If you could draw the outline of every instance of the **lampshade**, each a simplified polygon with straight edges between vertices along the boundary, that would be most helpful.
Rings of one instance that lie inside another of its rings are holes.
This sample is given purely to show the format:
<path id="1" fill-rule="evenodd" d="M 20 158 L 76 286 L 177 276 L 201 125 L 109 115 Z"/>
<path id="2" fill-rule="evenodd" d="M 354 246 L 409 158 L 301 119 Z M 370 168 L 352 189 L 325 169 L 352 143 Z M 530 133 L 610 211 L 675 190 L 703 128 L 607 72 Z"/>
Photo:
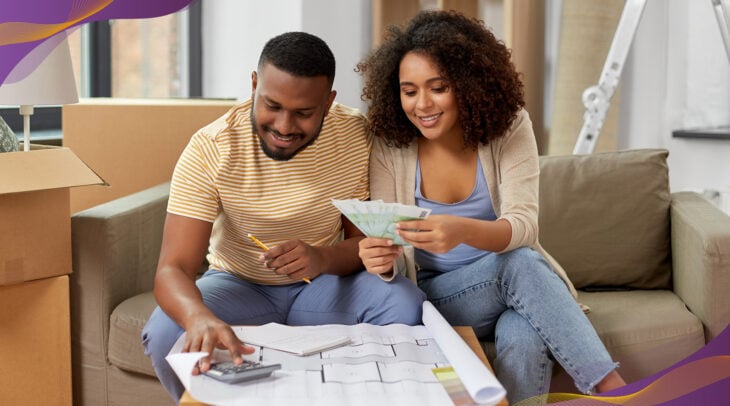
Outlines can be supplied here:
<path id="1" fill-rule="evenodd" d="M 55 105 L 73 103 L 78 101 L 69 46 L 65 31 L 61 32 L 38 46 L 25 57 L 10 73 L 0 88 L 0 104 L 11 105 Z"/>
<path id="2" fill-rule="evenodd" d="M 33 115 L 33 106 L 44 105 L 55 105 L 76 103 L 78 99 L 69 46 L 65 32 L 61 32 L 48 39 L 33 50 L 14 68 L 0 87 L 0 105 L 20 105 L 20 112 L 24 117 L 25 151 L 29 150 L 29 115 Z"/>

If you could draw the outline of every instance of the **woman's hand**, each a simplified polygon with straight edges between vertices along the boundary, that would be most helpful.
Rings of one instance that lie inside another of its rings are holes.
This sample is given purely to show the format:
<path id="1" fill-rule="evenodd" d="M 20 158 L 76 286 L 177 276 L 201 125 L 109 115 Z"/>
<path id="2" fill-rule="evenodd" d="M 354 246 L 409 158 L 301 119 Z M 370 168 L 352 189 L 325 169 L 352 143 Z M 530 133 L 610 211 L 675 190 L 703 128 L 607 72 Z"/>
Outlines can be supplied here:
<path id="1" fill-rule="evenodd" d="M 393 245 L 393 241 L 390 239 L 368 237 L 359 241 L 359 250 L 358 254 L 368 272 L 377 275 L 389 273 L 393 270 L 394 261 L 402 252 L 402 247 L 397 245 Z"/>
<path id="2" fill-rule="evenodd" d="M 466 231 L 461 217 L 449 215 L 433 215 L 424 220 L 402 221 L 396 224 L 396 233 L 407 242 L 416 248 L 424 250 L 433 253 L 446 253 L 464 241 Z"/>

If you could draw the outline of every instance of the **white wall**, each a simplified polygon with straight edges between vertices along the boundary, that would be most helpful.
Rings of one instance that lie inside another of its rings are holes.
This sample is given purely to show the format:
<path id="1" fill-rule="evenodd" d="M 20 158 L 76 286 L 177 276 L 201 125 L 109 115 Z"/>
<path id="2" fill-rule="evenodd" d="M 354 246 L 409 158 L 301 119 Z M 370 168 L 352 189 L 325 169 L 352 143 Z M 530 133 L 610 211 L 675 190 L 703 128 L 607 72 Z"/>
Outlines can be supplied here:
<path id="1" fill-rule="evenodd" d="M 213 98 L 233 98 L 241 100 L 248 98 L 251 92 L 251 72 L 255 70 L 260 52 L 267 40 L 275 35 L 288 31 L 301 30 L 301 0 L 291 0 L 243 1 L 237 0 L 207 0 L 202 2 L 202 8 L 203 88 L 203 96 Z"/>
<path id="2" fill-rule="evenodd" d="M 672 130 L 676 129 L 730 125 L 730 69 L 710 0 L 648 0 L 622 76 L 619 127 L 619 148 L 665 148 L 669 150 L 670 184 L 673 191 L 686 190 L 723 189 L 730 191 L 730 140 L 693 140 L 672 138 Z M 270 37 L 286 31 L 303 30 L 319 35 L 330 45 L 337 59 L 338 68 L 335 83 L 339 101 L 365 110 L 365 105 L 360 101 L 361 77 L 352 70 L 370 48 L 371 0 L 269 0 L 265 1 L 207 0 L 203 3 L 203 89 L 205 97 L 247 98 L 250 94 L 250 72 L 255 69 L 261 48 Z M 482 6 L 489 16 L 488 21 L 499 14 L 495 7 L 496 0 L 483 0 Z M 552 22 L 559 14 L 560 0 L 549 0 L 547 13 Z M 555 37 L 549 35 L 547 62 L 555 60 Z M 559 29 L 555 23 L 547 26 Z"/>
<path id="3" fill-rule="evenodd" d="M 334 88 L 338 91 L 337 101 L 355 107 L 364 108 L 360 95 L 362 86 L 360 76 L 354 72 L 354 67 L 370 48 L 371 0 L 278 0 L 256 1 L 224 0 L 207 0 L 202 3 L 203 17 L 203 96 L 214 98 L 234 98 L 241 100 L 249 98 L 251 90 L 251 72 L 255 70 L 260 52 L 266 41 L 272 37 L 287 31 L 306 31 L 319 36 L 328 43 L 336 58 L 337 66 Z"/>
<path id="4" fill-rule="evenodd" d="M 710 0 L 648 0 L 622 77 L 620 116 L 620 148 L 665 148 L 669 150 L 670 186 L 673 191 L 686 190 L 723 189 L 730 191 L 730 140 L 715 140 L 672 138 L 672 131 L 678 129 L 704 128 L 730 125 L 730 66 Z"/>
<path id="5" fill-rule="evenodd" d="M 359 99 L 362 91 L 362 78 L 354 70 L 358 62 L 365 57 L 371 46 L 371 32 L 372 6 L 370 0 L 301 0 L 305 5 L 303 12 L 302 30 L 319 36 L 327 42 L 336 57 L 337 66 L 334 87 L 338 92 L 337 101 L 366 111 L 366 104 Z"/>

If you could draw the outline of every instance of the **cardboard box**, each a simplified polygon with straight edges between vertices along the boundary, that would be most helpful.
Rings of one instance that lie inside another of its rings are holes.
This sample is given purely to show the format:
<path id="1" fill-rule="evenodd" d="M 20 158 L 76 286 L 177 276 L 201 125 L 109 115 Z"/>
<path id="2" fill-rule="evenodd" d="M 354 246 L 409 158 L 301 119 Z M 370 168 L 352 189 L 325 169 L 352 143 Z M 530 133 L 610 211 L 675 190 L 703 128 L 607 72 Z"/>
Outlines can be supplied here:
<path id="1" fill-rule="evenodd" d="M 0 234 L 0 286 L 71 273 L 71 242 L 69 192 L 70 187 L 105 183 L 68 148 L 46 148 L 24 152 L 0 153 L 0 222 L 2 226 Z"/>
<path id="2" fill-rule="evenodd" d="M 0 405 L 72 405 L 69 298 L 69 280 L 67 275 L 8 286 L 0 286 L 0 373 Z"/>
<path id="3" fill-rule="evenodd" d="M 71 190 L 71 209 L 72 213 L 169 181 L 178 158 L 194 133 L 224 114 L 238 102 L 230 100 L 160 99 L 91 98 L 81 99 L 78 104 L 63 105 L 63 145 L 71 149 L 109 183 L 109 187 L 86 187 Z"/>

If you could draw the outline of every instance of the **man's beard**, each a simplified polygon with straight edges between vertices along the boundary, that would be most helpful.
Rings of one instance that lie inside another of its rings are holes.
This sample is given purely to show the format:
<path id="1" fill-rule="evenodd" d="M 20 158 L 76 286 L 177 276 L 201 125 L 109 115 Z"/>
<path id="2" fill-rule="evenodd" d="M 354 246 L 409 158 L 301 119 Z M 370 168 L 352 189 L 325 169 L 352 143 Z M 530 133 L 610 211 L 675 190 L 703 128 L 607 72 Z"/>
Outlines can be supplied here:
<path id="1" fill-rule="evenodd" d="M 255 105 L 252 105 L 250 112 L 250 120 L 253 133 L 258 135 L 262 150 L 269 158 L 280 161 L 288 161 L 301 151 L 315 142 L 321 131 L 325 117 L 323 116 L 320 125 L 310 140 L 291 153 L 285 153 L 284 151 L 274 150 L 269 148 L 262 135 L 259 134 L 258 128 L 258 124 L 254 115 Z M 278 131 L 266 127 L 262 130 L 279 134 Z M 293 136 L 302 138 L 307 136 L 301 132 L 300 134 L 293 134 Z"/>

